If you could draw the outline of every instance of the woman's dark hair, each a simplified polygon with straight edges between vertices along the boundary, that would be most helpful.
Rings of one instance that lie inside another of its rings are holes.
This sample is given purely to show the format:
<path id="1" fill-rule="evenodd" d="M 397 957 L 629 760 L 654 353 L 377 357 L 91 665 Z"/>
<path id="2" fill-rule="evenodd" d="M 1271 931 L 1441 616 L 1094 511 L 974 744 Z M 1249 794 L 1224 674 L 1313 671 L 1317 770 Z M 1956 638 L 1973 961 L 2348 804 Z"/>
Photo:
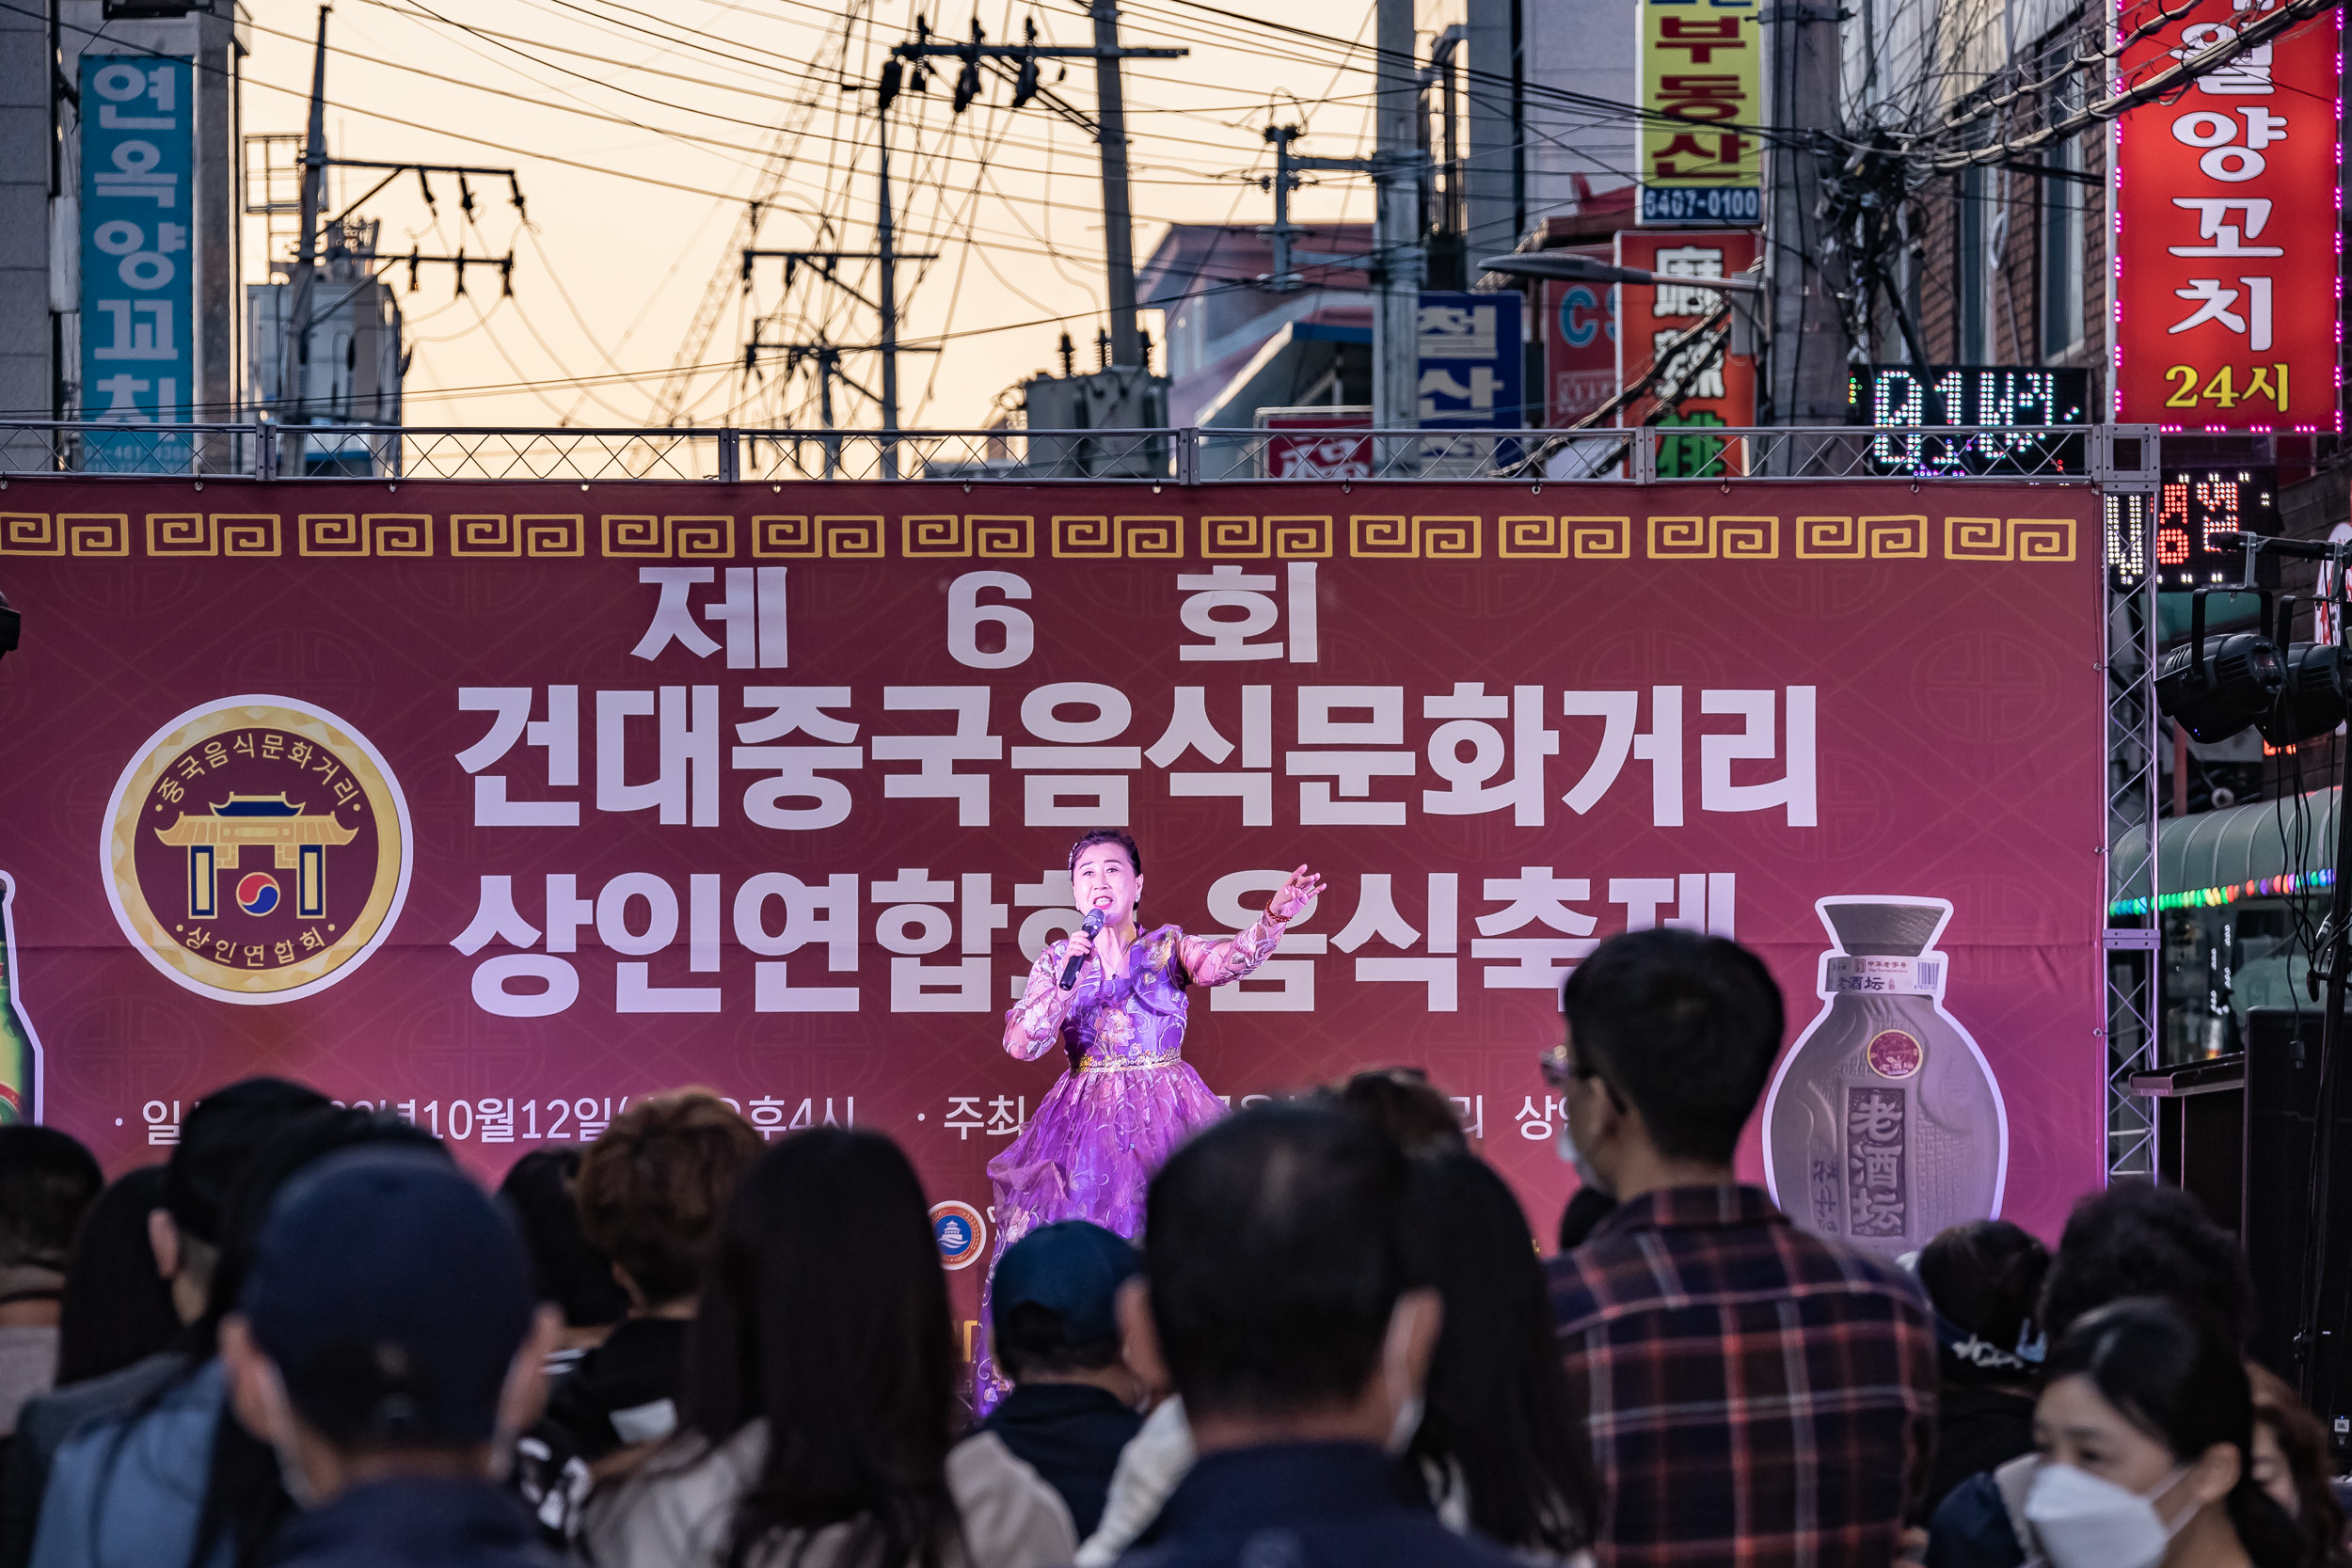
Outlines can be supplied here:
<path id="1" fill-rule="evenodd" d="M 2352 1550 L 2347 1550 L 2345 1513 L 2332 1485 L 2328 1436 L 2323 1425 L 2281 1378 L 2257 1363 L 2248 1363 L 2256 1424 L 2271 1431 L 2285 1460 L 2299 1501 L 2296 1520 L 2307 1540 L 2308 1562 L 2313 1568 L 2345 1568 L 2352 1563 Z"/>
<path id="2" fill-rule="evenodd" d="M 98 1162 L 79 1141 L 56 1128 L 20 1122 L 0 1128 L 0 1267 L 62 1270 L 81 1220 L 105 1183 Z"/>
<path id="3" fill-rule="evenodd" d="M 195 1330 L 207 1351 L 217 1342 L 218 1322 L 236 1307 L 255 1259 L 261 1235 L 278 1195 L 299 1171 L 329 1154 L 359 1146 L 387 1146 L 421 1150 L 447 1160 L 447 1148 L 432 1134 L 391 1114 L 329 1106 L 301 1115 L 280 1128 L 251 1154 L 221 1212 L 221 1252 L 211 1284 L 206 1313 Z M 250 1433 L 225 1405 L 215 1426 L 202 1509 L 187 1568 L 214 1568 L 221 1542 L 228 1541 L 241 1568 L 259 1560 L 278 1525 L 294 1512 L 273 1448 Z"/>
<path id="4" fill-rule="evenodd" d="M 540 1299 L 558 1306 L 569 1328 L 599 1327 L 618 1323 L 628 1311 L 628 1296 L 612 1275 L 610 1259 L 592 1246 L 583 1232 L 575 1189 L 583 1151 L 575 1145 L 532 1150 L 515 1163 L 500 1184 L 499 1196 L 514 1212 L 532 1259 L 536 1291 Z"/>
<path id="5" fill-rule="evenodd" d="M 1941 1376 L 1947 1385 L 2030 1384 L 2037 1370 L 2020 1351 L 2032 1337 L 2036 1313 L 2051 1253 L 2041 1241 L 2010 1221 L 1985 1220 L 1952 1227 L 1935 1235 L 1918 1254 L 1917 1278 L 1937 1316 Z"/>
<path id="6" fill-rule="evenodd" d="M 1479 1533 L 1513 1550 L 1563 1560 L 1589 1545 L 1597 1493 L 1590 1472 L 1588 1440 L 1571 1401 L 1552 1329 L 1549 1301 L 1525 1212 L 1502 1179 L 1485 1162 L 1464 1151 L 1424 1156 L 1416 1173 L 1409 1235 L 1418 1277 L 1439 1289 L 1444 1315 L 1426 1386 L 1426 1414 L 1406 1456 L 1410 1481 L 1449 1485 L 1457 1475 L 1468 1497 L 1470 1523 Z"/>
<path id="7" fill-rule="evenodd" d="M 647 1472 L 692 1460 L 691 1435 L 721 1445 L 756 1418 L 767 1421 L 768 1445 L 758 1474 L 735 1506 L 724 1560 L 733 1568 L 759 1559 L 780 1533 L 802 1532 L 795 1563 L 815 1530 L 833 1524 L 850 1526 L 839 1568 L 940 1568 L 961 1528 L 944 1466 L 959 1424 L 956 1351 L 945 1281 L 919 1179 L 896 1143 L 872 1132 L 820 1127 L 783 1138 L 745 1173 L 723 1216 L 700 1306 L 689 1338 L 679 1439 Z"/>
<path id="8" fill-rule="evenodd" d="M 2063 1337 L 2076 1320 L 2099 1306 L 2127 1297 L 2153 1295 L 2177 1300 L 2215 1318 L 2242 1349 L 2255 1325 L 2254 1292 L 2244 1251 L 2234 1236 L 2216 1225 L 2190 1193 L 2140 1180 L 2120 1180 L 2081 1199 L 2071 1212 L 2044 1283 L 2041 1322 L 2052 1340 Z"/>
<path id="9" fill-rule="evenodd" d="M 1140 876 L 1142 872 L 1139 849 L 1132 836 L 1124 831 L 1117 828 L 1099 828 L 1087 832 L 1071 847 L 1067 865 L 1073 872 L 1082 852 L 1089 847 L 1107 844 L 1120 846 L 1127 855 L 1136 873 Z"/>
<path id="10" fill-rule="evenodd" d="M 1468 1147 L 1453 1101 L 1431 1084 L 1424 1069 L 1410 1066 L 1359 1070 L 1328 1097 L 1338 1108 L 1360 1116 L 1387 1133 L 1408 1155 L 1463 1151 Z"/>
<path id="11" fill-rule="evenodd" d="M 2077 1374 L 2088 1378 L 2103 1398 L 2137 1429 L 2164 1445 L 2178 1463 L 2191 1464 L 2216 1445 L 2230 1444 L 2239 1451 L 2240 1478 L 2222 1504 L 2254 1568 L 2300 1568 L 2308 1551 L 2303 1533 L 2254 1480 L 2250 1450 L 2254 1417 L 2249 1379 L 2228 1333 L 2210 1315 L 2166 1298 L 2141 1295 L 2111 1303 L 2082 1317 L 2052 1350 L 2043 1367 L 2046 1386 Z"/>
<path id="12" fill-rule="evenodd" d="M 165 1173 L 161 1164 L 135 1168 L 105 1187 L 85 1214 L 69 1256 L 60 1302 L 57 1385 L 61 1386 L 115 1371 L 163 1349 L 181 1329 L 168 1283 L 159 1275 L 150 1236 L 150 1213 L 164 1203 Z"/>

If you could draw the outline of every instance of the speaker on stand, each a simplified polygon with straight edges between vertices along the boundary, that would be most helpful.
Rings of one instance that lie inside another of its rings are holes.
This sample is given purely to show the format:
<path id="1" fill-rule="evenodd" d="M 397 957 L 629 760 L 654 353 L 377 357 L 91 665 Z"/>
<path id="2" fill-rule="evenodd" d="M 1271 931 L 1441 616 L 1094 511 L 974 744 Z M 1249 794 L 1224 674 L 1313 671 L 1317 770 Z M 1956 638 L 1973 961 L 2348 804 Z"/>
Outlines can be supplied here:
<path id="1" fill-rule="evenodd" d="M 2301 1364 L 2296 1340 L 2312 1262 L 2324 1241 L 2312 1233 L 2313 1145 L 2319 1120 L 2319 1045 L 2322 1013 L 2316 1008 L 2256 1007 L 2249 1011 L 2244 1072 L 2243 1196 L 2238 1226 L 2254 1284 L 2258 1319 L 2250 1354 L 2292 1384 L 2298 1380 Z M 2323 1304 L 2318 1330 L 2331 1352 L 2321 1358 L 2322 1386 L 2314 1390 L 2312 1404 L 2328 1427 L 2339 1472 L 2352 1460 L 2352 1354 L 2346 1354 L 2344 1278 L 2339 1271 Z M 2352 1116 L 2339 1114 L 2334 1143 L 2337 1194 L 2352 1192 Z M 2352 1255 L 2352 1205 L 2340 1201 L 2330 1208 L 2327 1245 L 2339 1261 Z"/>

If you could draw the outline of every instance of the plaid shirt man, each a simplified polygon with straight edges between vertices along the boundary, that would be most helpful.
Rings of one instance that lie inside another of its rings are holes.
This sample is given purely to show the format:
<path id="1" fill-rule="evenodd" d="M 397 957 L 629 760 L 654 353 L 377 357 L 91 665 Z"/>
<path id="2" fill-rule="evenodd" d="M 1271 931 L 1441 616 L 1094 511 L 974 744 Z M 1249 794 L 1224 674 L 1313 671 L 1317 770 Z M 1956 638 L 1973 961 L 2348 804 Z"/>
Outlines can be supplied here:
<path id="1" fill-rule="evenodd" d="M 1798 1229 L 1755 1187 L 1727 1185 L 1667 1189 L 1637 1197 L 1601 1221 L 1585 1243 L 1550 1264 L 1553 1308 L 1573 1398 L 1587 1411 L 1603 1499 L 1595 1550 L 1602 1568 L 1884 1568 L 1928 1475 L 1935 1406 L 1935 1344 L 1930 1314 L 1917 1291 L 1893 1265 Z"/>

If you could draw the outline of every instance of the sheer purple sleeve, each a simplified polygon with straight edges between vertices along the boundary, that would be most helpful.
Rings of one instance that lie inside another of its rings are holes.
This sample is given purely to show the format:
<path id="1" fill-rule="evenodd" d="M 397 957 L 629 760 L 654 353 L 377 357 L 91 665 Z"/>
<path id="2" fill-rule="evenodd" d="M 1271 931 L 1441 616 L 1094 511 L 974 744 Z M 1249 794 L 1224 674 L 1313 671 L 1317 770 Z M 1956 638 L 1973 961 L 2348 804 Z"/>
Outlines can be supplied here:
<path id="1" fill-rule="evenodd" d="M 1187 935 L 1181 938 L 1181 954 L 1185 972 L 1196 985 L 1213 986 L 1232 982 L 1249 974 L 1271 956 L 1281 940 L 1287 922 L 1263 913 L 1256 922 L 1232 939 L 1216 941 Z"/>
<path id="2" fill-rule="evenodd" d="M 1062 1027 L 1070 1012 L 1073 993 L 1060 990 L 1057 972 L 1063 958 L 1063 942 L 1048 943 L 1033 965 L 1021 1000 L 1008 1013 L 1003 1045 L 1008 1053 L 1025 1062 L 1038 1059 L 1058 1045 Z"/>

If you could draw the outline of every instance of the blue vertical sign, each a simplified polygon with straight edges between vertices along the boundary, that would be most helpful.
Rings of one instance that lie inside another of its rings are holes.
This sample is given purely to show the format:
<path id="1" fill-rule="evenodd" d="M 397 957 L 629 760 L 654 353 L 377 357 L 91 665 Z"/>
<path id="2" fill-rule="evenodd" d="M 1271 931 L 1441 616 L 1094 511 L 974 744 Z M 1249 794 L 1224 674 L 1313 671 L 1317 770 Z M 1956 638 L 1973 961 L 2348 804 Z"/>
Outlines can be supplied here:
<path id="1" fill-rule="evenodd" d="M 147 427 L 189 423 L 196 396 L 193 226 L 194 107 L 192 61 L 158 55 L 84 55 L 80 64 L 81 184 L 81 402 L 84 420 Z M 151 428 L 124 436 L 96 433 L 86 438 L 84 467 L 96 472 L 185 472 L 193 453 L 190 437 L 167 437 Z"/>
<path id="2" fill-rule="evenodd" d="M 1526 422 L 1520 293 L 1462 293 L 1423 291 L 1419 299 L 1417 401 L 1419 424 L 1424 428 L 1467 430 L 1522 427 Z"/>

